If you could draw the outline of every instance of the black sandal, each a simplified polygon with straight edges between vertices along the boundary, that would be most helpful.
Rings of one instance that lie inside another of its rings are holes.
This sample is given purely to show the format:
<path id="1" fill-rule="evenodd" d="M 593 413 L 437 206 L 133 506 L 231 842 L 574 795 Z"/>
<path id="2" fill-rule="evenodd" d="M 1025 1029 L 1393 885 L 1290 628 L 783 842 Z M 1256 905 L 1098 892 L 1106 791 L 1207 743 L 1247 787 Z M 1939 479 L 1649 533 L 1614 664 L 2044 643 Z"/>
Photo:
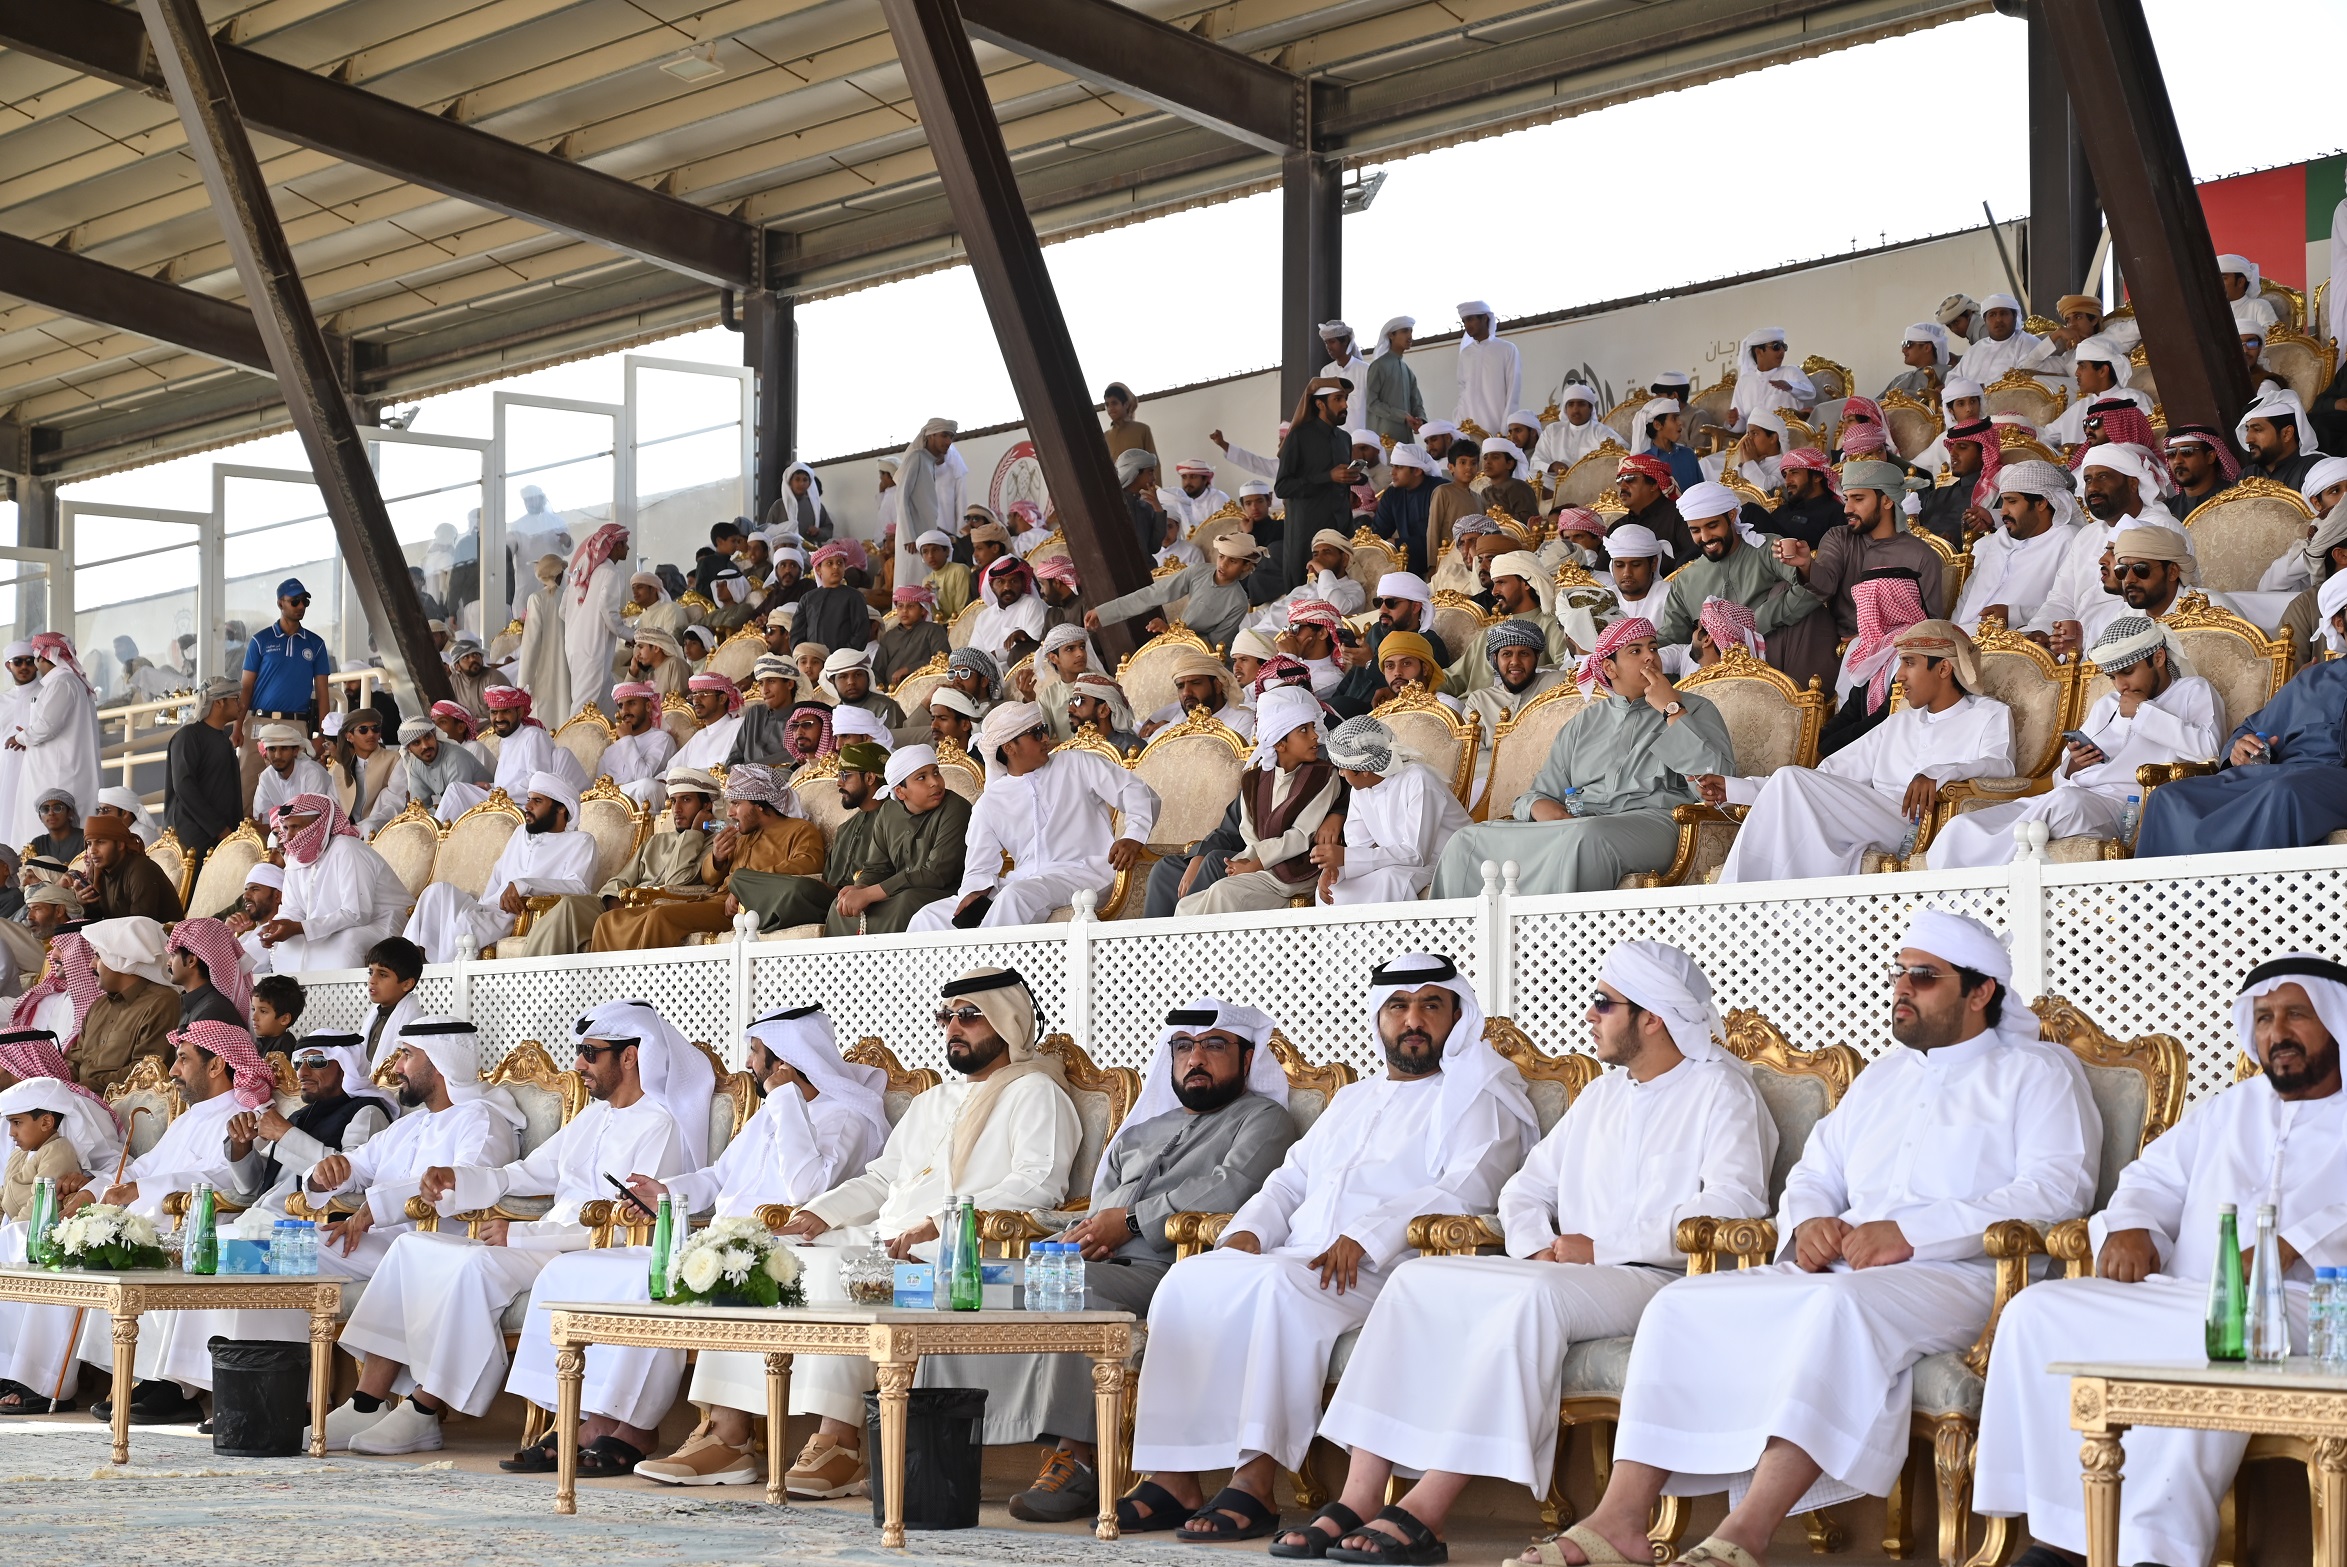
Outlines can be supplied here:
<path id="1" fill-rule="evenodd" d="M 606 1434 L 579 1448 L 576 1473 L 579 1478 L 614 1478 L 631 1475 L 636 1464 L 642 1462 L 648 1455 L 622 1440 Z"/>
<path id="2" fill-rule="evenodd" d="M 1344 1538 L 1363 1529 L 1363 1519 L 1341 1501 L 1332 1500 L 1321 1507 L 1301 1528 L 1281 1533 L 1298 1533 L 1307 1537 L 1304 1545 L 1292 1545 L 1276 1538 L 1268 1548 L 1269 1556 L 1286 1559 L 1320 1559 L 1326 1557 L 1330 1549 Z M 1334 1533 L 1311 1527 L 1324 1520 L 1338 1525 Z"/>
<path id="3" fill-rule="evenodd" d="M 1254 1539 L 1278 1532 L 1279 1514 L 1249 1493 L 1234 1487 L 1226 1487 L 1193 1514 L 1177 1531 L 1176 1539 L 1188 1543 L 1234 1542 Z M 1238 1514 L 1245 1521 L 1234 1525 L 1226 1514 Z"/>
<path id="4" fill-rule="evenodd" d="M 1337 1545 L 1328 1550 L 1328 1560 L 1352 1563 L 1382 1564 L 1386 1567 L 1421 1567 L 1449 1562 L 1448 1544 L 1436 1538 L 1420 1519 L 1399 1506 L 1388 1505 L 1379 1512 L 1377 1520 L 1395 1526 L 1402 1536 L 1398 1539 L 1377 1530 L 1362 1528 L 1346 1538 L 1365 1538 L 1375 1543 L 1367 1549 Z"/>
<path id="5" fill-rule="evenodd" d="M 72 1399 L 53 1400 L 20 1383 L 8 1382 L 0 1385 L 0 1416 L 23 1416 L 70 1412 L 75 1407 Z"/>
<path id="6" fill-rule="evenodd" d="M 1154 1481 L 1144 1481 L 1116 1503 L 1116 1515 L 1120 1534 L 1164 1531 L 1180 1528 L 1190 1517 L 1191 1511 L 1169 1492 Z M 1136 1503 L 1148 1506 L 1150 1510 L 1146 1515 L 1138 1510 Z"/>
<path id="7" fill-rule="evenodd" d="M 525 1474 L 555 1473 L 558 1467 L 558 1434 L 549 1431 L 539 1442 L 519 1449 L 511 1458 L 499 1461 L 498 1466 L 503 1472 Z"/>

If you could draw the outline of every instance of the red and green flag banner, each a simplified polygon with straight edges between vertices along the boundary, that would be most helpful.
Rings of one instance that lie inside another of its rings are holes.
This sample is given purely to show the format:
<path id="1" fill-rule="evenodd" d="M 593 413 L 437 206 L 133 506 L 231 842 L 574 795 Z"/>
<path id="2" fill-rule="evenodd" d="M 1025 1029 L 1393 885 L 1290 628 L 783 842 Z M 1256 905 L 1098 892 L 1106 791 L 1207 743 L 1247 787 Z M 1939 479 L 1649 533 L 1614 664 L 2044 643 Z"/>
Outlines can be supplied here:
<path id="1" fill-rule="evenodd" d="M 2327 275 L 2329 242 L 2334 211 L 2347 192 L 2347 156 L 2335 156 L 2201 184 L 2198 188 L 2216 252 L 2242 254 L 2258 264 L 2264 277 L 2303 291 Z"/>

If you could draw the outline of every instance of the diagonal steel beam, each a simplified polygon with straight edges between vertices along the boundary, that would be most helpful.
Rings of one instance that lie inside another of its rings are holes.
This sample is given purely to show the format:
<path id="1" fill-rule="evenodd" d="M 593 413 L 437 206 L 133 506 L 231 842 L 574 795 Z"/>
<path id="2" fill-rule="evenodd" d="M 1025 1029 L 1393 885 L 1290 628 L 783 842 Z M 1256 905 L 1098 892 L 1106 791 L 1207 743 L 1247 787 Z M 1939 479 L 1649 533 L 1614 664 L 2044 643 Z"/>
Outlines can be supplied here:
<path id="1" fill-rule="evenodd" d="M 265 343 L 250 313 L 237 305 L 47 245 L 0 232 L 0 291 L 78 319 L 108 326 L 244 368 L 273 374 Z"/>
<path id="2" fill-rule="evenodd" d="M 1002 134 L 953 0 L 880 0 L 943 184 L 1088 601 L 1095 605 L 1148 584 L 1149 559 L 1134 531 L 1037 235 L 1021 197 Z M 1112 659 L 1131 649 L 1130 632 L 1104 627 L 1104 652 Z"/>
<path id="3" fill-rule="evenodd" d="M 415 690 L 434 701 L 453 698 L 445 666 L 437 655 L 413 579 L 337 376 L 332 353 L 313 315 L 212 39 L 195 0 L 138 0 L 160 68 L 233 257 L 269 360 L 312 465 L 313 476 L 327 505 L 347 569 L 378 639 L 387 634 Z"/>
<path id="4" fill-rule="evenodd" d="M 2231 428 L 2251 397 L 2247 370 L 2216 265 L 2213 245 L 2140 0 L 2036 0 L 2044 15 L 2091 167 L 2109 217 L 2113 246 L 2131 294 L 2169 423 Z"/>
<path id="5" fill-rule="evenodd" d="M 224 82 L 253 128 L 383 174 L 551 228 L 719 286 L 748 287 L 754 282 L 755 228 L 734 218 L 241 48 L 214 45 Z M 138 13 L 97 0 L 0 0 L 0 43 L 123 86 L 151 90 L 165 85 L 160 39 L 151 52 Z"/>
<path id="6" fill-rule="evenodd" d="M 1307 82 L 1302 77 L 1107 0 L 960 0 L 960 12 L 968 33 L 1085 80 L 1111 88 L 1268 152 L 1306 147 L 1309 134 Z"/>

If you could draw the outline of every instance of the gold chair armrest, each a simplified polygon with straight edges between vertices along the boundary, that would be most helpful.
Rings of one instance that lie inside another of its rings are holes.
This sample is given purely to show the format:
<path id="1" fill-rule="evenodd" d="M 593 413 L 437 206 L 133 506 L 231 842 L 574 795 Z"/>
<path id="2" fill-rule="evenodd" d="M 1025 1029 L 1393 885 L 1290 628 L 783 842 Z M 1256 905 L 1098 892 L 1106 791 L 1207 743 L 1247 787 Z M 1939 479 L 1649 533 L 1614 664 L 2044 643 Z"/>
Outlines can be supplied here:
<path id="1" fill-rule="evenodd" d="M 1688 1258 L 1688 1276 L 1698 1276 L 1715 1272 L 1721 1256 L 1734 1257 L 1740 1270 L 1765 1265 L 1777 1250 L 1777 1227 L 1768 1219 L 1727 1219 L 1697 1217 L 1680 1220 L 1674 1235 L 1675 1244 Z"/>
<path id="2" fill-rule="evenodd" d="M 1984 1251 L 1995 1263 L 1996 1275 L 1989 1316 L 1976 1342 L 1964 1353 L 1964 1363 L 1977 1375 L 1985 1377 L 1999 1319 L 2008 1302 L 2030 1282 L 2030 1258 L 2046 1252 L 2046 1239 L 2032 1224 L 2019 1220 L 2005 1220 L 1992 1225 L 1984 1234 Z"/>
<path id="3" fill-rule="evenodd" d="M 612 1199 L 596 1199 L 582 1204 L 578 1221 L 591 1230 L 590 1249 L 607 1249 L 613 1244 L 614 1214 L 618 1204 Z"/>
<path id="4" fill-rule="evenodd" d="M 163 1213 L 168 1217 L 184 1219 L 190 1203 L 191 1193 L 184 1191 L 165 1193 L 162 1204 Z M 215 1216 L 239 1214 L 245 1211 L 247 1205 L 235 1201 L 215 1189 Z"/>
<path id="5" fill-rule="evenodd" d="M 1043 1239 L 1057 1232 L 1040 1223 L 1028 1212 L 1016 1210 L 982 1210 L 977 1215 L 977 1227 L 982 1253 L 987 1242 L 1002 1247 L 1001 1255 L 1014 1260 L 1026 1258 L 1030 1244 Z"/>
<path id="6" fill-rule="evenodd" d="M 2184 778 L 2213 775 L 2219 768 L 2215 761 L 2187 760 L 2168 763 L 2150 763 L 2139 766 L 2137 773 L 2137 782 L 2146 795 L 2161 784 Z"/>
<path id="7" fill-rule="evenodd" d="M 1504 1248 L 1504 1237 L 1498 1229 L 1494 1218 L 1462 1214 L 1429 1214 L 1414 1218 L 1406 1229 L 1408 1244 L 1421 1253 L 1438 1256 L 1472 1255 Z"/>
<path id="8" fill-rule="evenodd" d="M 1719 807 L 1697 802 L 1675 806 L 1672 815 L 1678 833 L 1671 863 L 1662 871 L 1633 878 L 1640 886 L 1675 886 L 1685 883 L 1698 856 L 1704 829 L 1725 827 L 1731 834 L 1745 817 L 1748 808 L 1734 805 Z"/>
<path id="9" fill-rule="evenodd" d="M 623 908 L 639 908 L 666 902 L 698 902 L 719 895 L 715 890 L 692 891 L 653 887 L 639 887 L 624 889 L 619 896 Z"/>
<path id="10" fill-rule="evenodd" d="M 1943 786 L 1939 792 L 1940 803 L 1947 809 L 1937 815 L 1934 827 L 1943 825 L 1948 818 L 1966 811 L 2006 803 L 2051 791 L 2052 779 L 2049 775 L 2044 777 L 1979 778 L 1953 781 Z"/>
<path id="11" fill-rule="evenodd" d="M 2065 1265 L 2065 1277 L 2078 1278 L 2090 1275 L 2094 1264 L 2088 1220 L 2074 1219 L 2058 1223 L 2044 1234 L 2044 1248 L 2047 1254 Z"/>
<path id="12" fill-rule="evenodd" d="M 561 895 L 527 895 L 524 900 L 526 913 L 533 915 L 549 911 L 559 903 Z"/>
<path id="13" fill-rule="evenodd" d="M 312 1200 L 312 1194 L 298 1187 L 287 1199 L 287 1212 L 290 1217 L 320 1223 L 336 1220 L 355 1212 L 364 1204 L 364 1199 L 354 1194 L 340 1193 L 323 1196 L 323 1205 Z"/>
<path id="14" fill-rule="evenodd" d="M 793 1204 L 765 1204 L 758 1207 L 755 1217 L 773 1233 L 779 1233 L 790 1221 L 797 1211 Z"/>
<path id="15" fill-rule="evenodd" d="M 439 1225 L 439 1215 L 431 1200 L 419 1194 L 409 1197 L 404 1206 L 404 1215 L 408 1220 L 417 1224 L 419 1229 L 427 1233 L 436 1233 Z"/>
<path id="16" fill-rule="evenodd" d="M 1196 1255 L 1216 1244 L 1235 1214 L 1192 1212 L 1176 1213 L 1167 1220 L 1165 1230 L 1167 1240 L 1175 1247 L 1177 1261 Z"/>

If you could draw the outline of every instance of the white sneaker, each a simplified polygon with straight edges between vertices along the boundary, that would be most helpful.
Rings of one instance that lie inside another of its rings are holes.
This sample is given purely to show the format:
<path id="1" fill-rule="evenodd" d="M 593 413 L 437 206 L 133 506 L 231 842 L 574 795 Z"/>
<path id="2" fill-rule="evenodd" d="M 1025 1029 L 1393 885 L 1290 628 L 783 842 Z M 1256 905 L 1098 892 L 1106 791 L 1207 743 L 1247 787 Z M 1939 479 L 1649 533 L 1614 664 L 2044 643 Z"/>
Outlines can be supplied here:
<path id="1" fill-rule="evenodd" d="M 422 1410 L 411 1397 L 350 1438 L 347 1451 L 362 1454 L 384 1456 L 440 1450 L 443 1444 L 440 1423 L 436 1415 Z"/>
<path id="2" fill-rule="evenodd" d="M 387 1403 L 370 1412 L 357 1411 L 354 1403 L 347 1401 L 329 1412 L 325 1424 L 325 1451 L 336 1452 L 347 1450 L 353 1437 L 385 1418 L 391 1406 Z M 302 1448 L 306 1452 L 312 1440 L 311 1428 L 305 1427 L 301 1439 Z"/>

